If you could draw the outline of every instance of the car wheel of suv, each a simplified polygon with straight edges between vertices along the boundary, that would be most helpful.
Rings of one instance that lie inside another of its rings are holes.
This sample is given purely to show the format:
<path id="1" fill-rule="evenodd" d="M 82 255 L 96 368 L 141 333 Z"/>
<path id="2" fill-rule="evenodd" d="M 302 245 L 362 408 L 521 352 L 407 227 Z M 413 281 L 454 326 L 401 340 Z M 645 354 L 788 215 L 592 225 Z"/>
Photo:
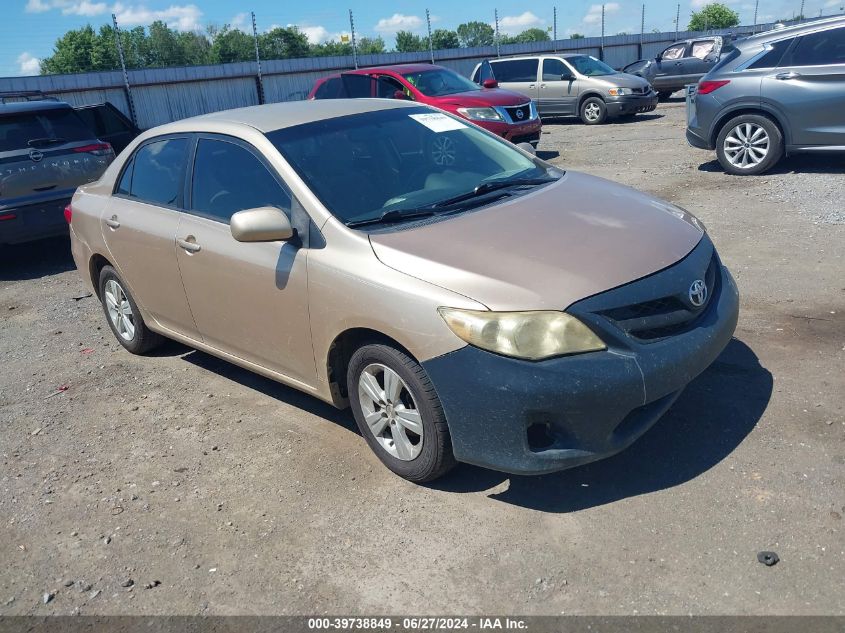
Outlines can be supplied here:
<path id="1" fill-rule="evenodd" d="M 162 336 L 148 329 L 133 298 L 113 267 L 104 265 L 99 278 L 99 286 L 101 302 L 110 327 L 121 345 L 129 351 L 135 354 L 142 354 L 160 345 L 164 340 Z"/>
<path id="2" fill-rule="evenodd" d="M 433 480 L 443 475 L 455 465 L 447 422 L 439 399 L 424 369 L 408 355 L 392 347 L 381 344 L 370 344 L 362 347 L 355 352 L 350 360 L 347 377 L 350 402 L 356 422 L 366 441 L 382 462 L 392 471 L 407 480 L 420 483 Z"/>
<path id="3" fill-rule="evenodd" d="M 600 97 L 589 97 L 582 102 L 580 109 L 580 117 L 583 123 L 589 125 L 600 124 L 604 122 L 607 115 L 607 111 L 605 103 Z"/>
<path id="4" fill-rule="evenodd" d="M 783 154 L 783 138 L 779 128 L 770 118 L 760 115 L 747 114 L 733 118 L 723 126 L 717 138 L 716 147 L 718 160 L 726 172 L 737 175 L 754 175 L 764 173 L 780 160 Z"/>

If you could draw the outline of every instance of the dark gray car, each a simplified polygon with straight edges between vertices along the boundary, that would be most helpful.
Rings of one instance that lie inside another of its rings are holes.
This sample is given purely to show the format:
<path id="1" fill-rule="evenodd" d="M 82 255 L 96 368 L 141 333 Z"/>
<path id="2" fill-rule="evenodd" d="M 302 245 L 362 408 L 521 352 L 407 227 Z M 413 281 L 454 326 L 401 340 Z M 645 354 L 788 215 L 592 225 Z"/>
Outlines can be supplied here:
<path id="1" fill-rule="evenodd" d="M 720 36 L 709 36 L 675 42 L 651 60 L 639 60 L 623 68 L 624 72 L 636 75 L 647 79 L 658 93 L 661 100 L 668 99 L 673 92 L 683 89 L 686 85 L 698 82 L 718 61 L 724 45 L 724 38 Z"/>
<path id="2" fill-rule="evenodd" d="M 0 244 L 18 243 L 68 233 L 63 211 L 78 186 L 98 179 L 115 156 L 112 147 L 98 139 L 69 104 L 49 99 L 40 98 L 34 101 L 5 103 L 0 100 Z"/>
<path id="3" fill-rule="evenodd" d="M 785 153 L 845 151 L 845 17 L 836 17 L 759 34 L 740 41 L 724 54 L 718 65 L 701 80 L 688 97 L 688 123 L 686 137 L 691 145 L 703 149 L 716 150 L 719 162 L 727 172 L 734 174 L 760 174 L 771 168 Z"/>

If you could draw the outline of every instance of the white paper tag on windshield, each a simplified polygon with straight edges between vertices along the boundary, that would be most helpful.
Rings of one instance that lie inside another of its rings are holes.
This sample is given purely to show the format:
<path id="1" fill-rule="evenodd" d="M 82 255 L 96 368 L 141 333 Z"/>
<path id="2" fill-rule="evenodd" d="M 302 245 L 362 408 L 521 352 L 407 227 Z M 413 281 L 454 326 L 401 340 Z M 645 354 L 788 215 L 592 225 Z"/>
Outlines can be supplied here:
<path id="1" fill-rule="evenodd" d="M 465 124 L 441 113 L 425 113 L 408 115 L 434 132 L 438 133 L 462 129 L 467 127 Z"/>

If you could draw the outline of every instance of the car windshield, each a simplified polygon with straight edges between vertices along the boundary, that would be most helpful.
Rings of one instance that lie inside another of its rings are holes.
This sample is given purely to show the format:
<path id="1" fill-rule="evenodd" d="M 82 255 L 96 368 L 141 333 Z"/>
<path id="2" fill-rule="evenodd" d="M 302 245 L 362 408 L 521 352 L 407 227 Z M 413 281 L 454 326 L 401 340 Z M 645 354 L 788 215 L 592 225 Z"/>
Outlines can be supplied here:
<path id="1" fill-rule="evenodd" d="M 615 70 L 603 62 L 591 56 L 583 55 L 567 57 L 566 61 L 572 65 L 579 73 L 585 76 L 602 76 L 616 74 Z"/>
<path id="2" fill-rule="evenodd" d="M 282 129 L 266 134 L 269 139 L 332 214 L 345 223 L 357 223 L 378 219 L 390 211 L 394 219 L 413 210 L 432 208 L 453 198 L 505 187 L 532 180 L 527 186 L 559 176 L 561 172 L 525 155 L 508 143 L 454 117 L 425 107 L 402 107 L 328 119 Z"/>
<path id="3" fill-rule="evenodd" d="M 453 71 L 442 68 L 437 68 L 418 72 L 402 74 L 404 78 L 412 85 L 425 95 L 434 97 L 470 91 L 476 91 L 481 89 L 477 84 Z"/>
<path id="4" fill-rule="evenodd" d="M 42 147 L 46 145 L 87 140 L 92 139 L 94 135 L 72 109 L 68 107 L 5 115 L 0 116 L 0 151 L 6 151 Z"/>

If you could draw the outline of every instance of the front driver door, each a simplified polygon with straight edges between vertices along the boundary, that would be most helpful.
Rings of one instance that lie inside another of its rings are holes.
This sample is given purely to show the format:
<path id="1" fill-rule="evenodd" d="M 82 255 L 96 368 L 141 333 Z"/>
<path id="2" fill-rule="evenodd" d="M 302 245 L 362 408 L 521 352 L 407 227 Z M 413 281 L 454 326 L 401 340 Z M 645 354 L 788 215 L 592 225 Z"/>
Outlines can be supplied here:
<path id="1" fill-rule="evenodd" d="M 541 116 L 576 114 L 578 94 L 578 82 L 572 69 L 559 58 L 544 58 L 542 62 L 542 74 L 538 102 L 538 109 Z"/>
<path id="2" fill-rule="evenodd" d="M 315 386 L 316 374 L 308 317 L 306 249 L 302 243 L 309 233 L 307 218 L 276 173 L 253 147 L 235 138 L 215 135 L 200 137 L 196 145 L 188 207 L 177 230 L 176 252 L 190 307 L 205 343 L 219 350 L 284 375 L 309 386 Z M 229 221 L 233 213 L 241 210 L 268 206 L 275 207 L 289 216 L 299 235 L 287 241 L 245 243 L 236 241 L 230 233 Z"/>
<path id="3" fill-rule="evenodd" d="M 683 74 L 683 59 L 686 53 L 687 45 L 685 42 L 680 42 L 669 47 L 663 51 L 657 60 L 657 67 L 652 83 L 655 89 L 659 91 L 667 91 L 680 88 L 683 82 L 678 80 L 677 76 Z"/>

